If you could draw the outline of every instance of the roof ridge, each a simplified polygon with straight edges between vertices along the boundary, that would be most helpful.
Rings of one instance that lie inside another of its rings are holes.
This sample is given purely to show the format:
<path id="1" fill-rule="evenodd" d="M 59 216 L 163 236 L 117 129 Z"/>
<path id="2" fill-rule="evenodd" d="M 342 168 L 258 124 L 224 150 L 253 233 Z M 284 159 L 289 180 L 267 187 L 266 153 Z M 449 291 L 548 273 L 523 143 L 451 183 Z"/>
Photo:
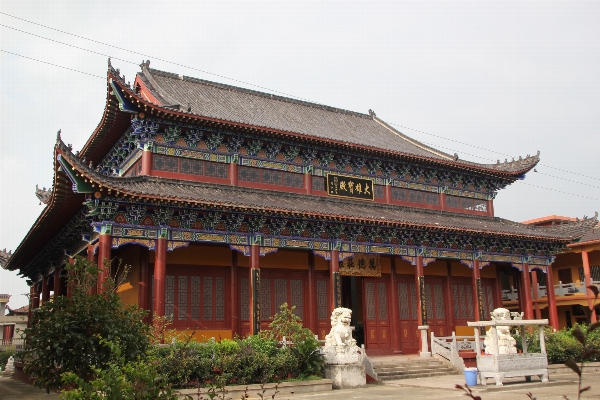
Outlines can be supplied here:
<path id="1" fill-rule="evenodd" d="M 142 72 L 144 73 L 146 69 L 150 74 L 155 73 L 164 77 L 180 80 L 184 80 L 189 82 L 201 84 L 225 90 L 231 90 L 274 100 L 312 107 L 312 108 L 350 115 L 366 119 L 373 119 L 372 115 L 344 109 L 317 103 L 269 93 L 221 83 L 169 72 L 155 69 L 142 65 Z M 159 90 L 155 86 L 154 90 Z"/>

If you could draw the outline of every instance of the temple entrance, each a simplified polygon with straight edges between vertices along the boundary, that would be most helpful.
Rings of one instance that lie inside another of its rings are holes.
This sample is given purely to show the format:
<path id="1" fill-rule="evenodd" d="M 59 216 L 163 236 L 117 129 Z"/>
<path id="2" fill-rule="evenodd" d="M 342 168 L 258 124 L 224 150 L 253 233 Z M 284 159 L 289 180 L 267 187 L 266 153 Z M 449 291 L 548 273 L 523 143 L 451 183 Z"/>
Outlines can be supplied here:
<path id="1" fill-rule="evenodd" d="M 445 278 L 441 277 L 425 276 L 425 299 L 427 314 L 427 322 L 430 332 L 434 332 L 435 336 L 449 336 L 447 323 L 445 291 L 444 290 Z"/>
<path id="2" fill-rule="evenodd" d="M 419 349 L 419 335 L 417 319 L 416 290 L 415 278 L 414 275 L 399 275 L 397 278 L 398 303 L 400 334 L 400 343 L 403 354 L 416 354 Z"/>
<path id="3" fill-rule="evenodd" d="M 366 347 L 371 354 L 384 354 L 389 352 L 391 348 L 390 319 L 388 308 L 388 281 L 383 277 L 378 278 L 363 278 L 363 288 L 365 309 L 364 310 L 365 322 L 364 326 Z"/>
<path id="4" fill-rule="evenodd" d="M 364 338 L 363 300 L 363 277 L 347 276 L 341 276 L 342 296 L 342 307 L 347 308 L 352 310 L 352 319 L 351 324 L 354 328 L 353 337 L 357 342 L 358 347 L 365 343 Z"/>

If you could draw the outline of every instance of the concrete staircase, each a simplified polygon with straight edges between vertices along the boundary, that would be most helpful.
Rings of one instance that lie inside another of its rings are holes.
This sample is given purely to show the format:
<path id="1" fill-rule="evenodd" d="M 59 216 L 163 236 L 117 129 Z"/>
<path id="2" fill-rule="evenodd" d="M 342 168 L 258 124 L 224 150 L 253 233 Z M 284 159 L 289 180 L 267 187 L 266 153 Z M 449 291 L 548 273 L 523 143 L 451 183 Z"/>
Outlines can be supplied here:
<path id="1" fill-rule="evenodd" d="M 449 375 L 455 375 L 460 373 L 452 365 L 445 363 L 433 357 L 407 360 L 389 359 L 391 360 L 372 360 L 373 366 L 379 381 L 387 381 L 391 380 L 430 377 Z"/>

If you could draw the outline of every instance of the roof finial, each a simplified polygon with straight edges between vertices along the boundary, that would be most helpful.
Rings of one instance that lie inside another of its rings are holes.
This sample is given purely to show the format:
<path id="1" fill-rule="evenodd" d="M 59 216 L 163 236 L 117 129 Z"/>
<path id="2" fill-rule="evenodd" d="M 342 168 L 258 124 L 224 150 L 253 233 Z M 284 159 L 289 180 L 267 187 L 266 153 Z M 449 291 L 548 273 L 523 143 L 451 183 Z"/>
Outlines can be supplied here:
<path id="1" fill-rule="evenodd" d="M 113 67 L 111 63 L 111 57 L 108 57 L 108 67 L 109 69 L 113 69 Z"/>
<path id="2" fill-rule="evenodd" d="M 149 68 L 150 64 L 150 60 L 143 60 L 141 64 L 140 65 L 141 68 Z"/>
<path id="3" fill-rule="evenodd" d="M 371 109 L 368 110 L 370 116 L 375 117 L 376 117 L 376 113 Z"/>
<path id="4" fill-rule="evenodd" d="M 454 153 L 453 158 L 454 161 L 457 161 L 459 158 L 458 154 L 456 153 Z"/>
<path id="5" fill-rule="evenodd" d="M 57 142 L 60 141 L 61 141 L 61 129 L 59 129 L 57 133 Z"/>

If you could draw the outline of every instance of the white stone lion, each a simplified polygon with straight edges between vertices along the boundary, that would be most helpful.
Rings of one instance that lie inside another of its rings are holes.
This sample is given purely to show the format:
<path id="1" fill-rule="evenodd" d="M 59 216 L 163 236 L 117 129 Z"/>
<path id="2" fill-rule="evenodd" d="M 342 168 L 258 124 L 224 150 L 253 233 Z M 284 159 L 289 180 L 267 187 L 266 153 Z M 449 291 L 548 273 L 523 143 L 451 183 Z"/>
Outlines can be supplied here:
<path id="1" fill-rule="evenodd" d="M 352 331 L 350 327 L 352 310 L 340 307 L 335 309 L 332 313 L 331 318 L 331 323 L 332 327 L 330 333 L 325 338 L 325 346 L 356 346 L 356 340 L 352 338 Z"/>

